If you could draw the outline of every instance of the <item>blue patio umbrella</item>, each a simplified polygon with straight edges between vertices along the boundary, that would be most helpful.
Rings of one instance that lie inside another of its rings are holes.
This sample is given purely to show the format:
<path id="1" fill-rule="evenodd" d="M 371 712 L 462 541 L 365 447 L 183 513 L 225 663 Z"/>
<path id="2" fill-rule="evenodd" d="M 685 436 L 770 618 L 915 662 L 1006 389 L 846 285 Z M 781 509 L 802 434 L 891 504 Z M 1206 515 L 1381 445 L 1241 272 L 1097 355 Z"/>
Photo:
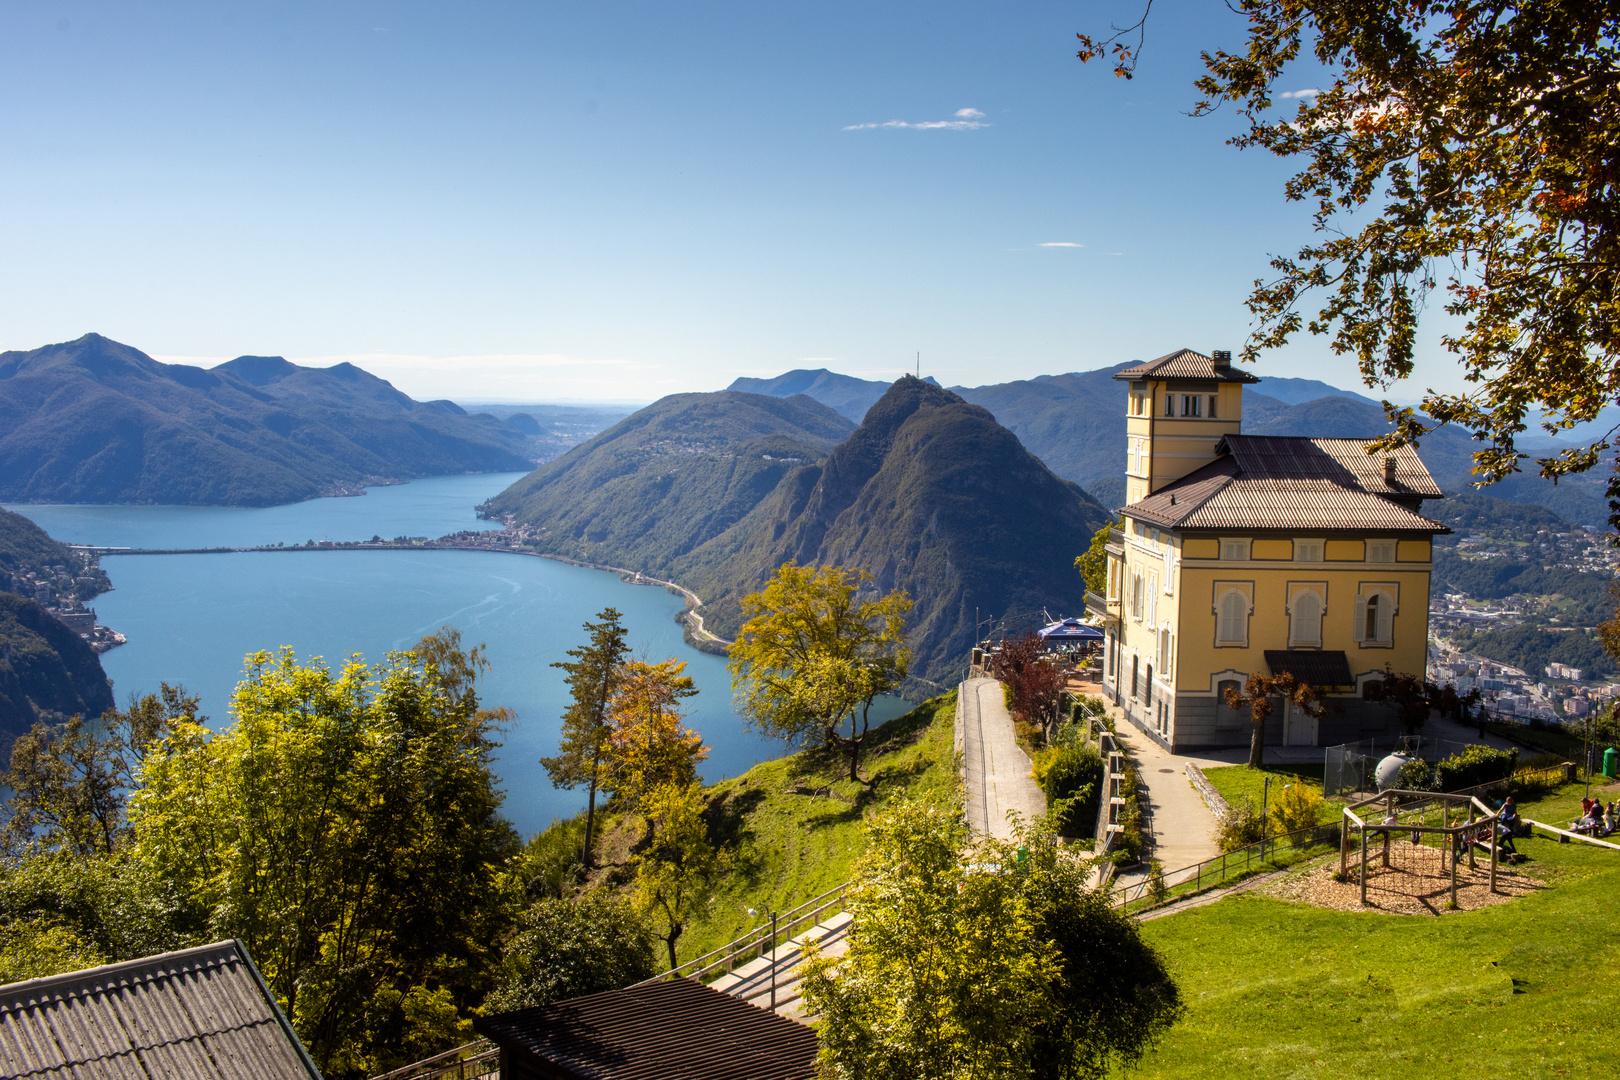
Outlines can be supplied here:
<path id="1" fill-rule="evenodd" d="M 1077 618 L 1066 618 L 1053 623 L 1037 632 L 1042 641 L 1049 644 L 1075 644 L 1091 641 L 1100 641 L 1105 637 L 1102 631 L 1081 621 Z"/>

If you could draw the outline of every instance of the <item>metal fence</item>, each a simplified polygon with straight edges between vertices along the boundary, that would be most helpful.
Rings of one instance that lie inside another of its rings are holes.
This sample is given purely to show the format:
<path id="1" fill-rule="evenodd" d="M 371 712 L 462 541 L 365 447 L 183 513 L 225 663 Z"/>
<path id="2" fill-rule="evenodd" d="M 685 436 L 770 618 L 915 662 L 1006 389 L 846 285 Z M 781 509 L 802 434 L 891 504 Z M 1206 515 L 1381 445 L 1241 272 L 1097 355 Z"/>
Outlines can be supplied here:
<path id="1" fill-rule="evenodd" d="M 1197 863 L 1116 888 L 1113 893 L 1113 903 L 1135 914 L 1208 890 L 1234 884 L 1254 874 L 1287 868 L 1339 847 L 1340 831 L 1337 822 L 1308 828 L 1272 837 Z"/>
<path id="2" fill-rule="evenodd" d="M 1378 762 L 1391 753 L 1401 750 L 1412 757 L 1430 761 L 1439 761 L 1459 753 L 1476 744 L 1415 735 L 1391 738 L 1371 739 L 1324 748 L 1324 798 L 1359 793 L 1375 793 L 1377 789 L 1374 773 Z"/>

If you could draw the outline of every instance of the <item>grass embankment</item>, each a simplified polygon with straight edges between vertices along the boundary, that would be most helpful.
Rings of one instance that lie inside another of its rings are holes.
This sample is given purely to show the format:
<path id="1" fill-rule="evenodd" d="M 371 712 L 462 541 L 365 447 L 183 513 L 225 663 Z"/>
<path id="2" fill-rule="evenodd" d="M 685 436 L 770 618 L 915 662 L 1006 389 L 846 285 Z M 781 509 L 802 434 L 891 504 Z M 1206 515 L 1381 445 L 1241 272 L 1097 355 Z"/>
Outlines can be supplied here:
<path id="1" fill-rule="evenodd" d="M 730 865 L 703 913 L 686 929 L 678 945 L 683 962 L 726 944 L 765 921 L 747 914 L 749 907 L 767 917 L 770 911 L 785 912 L 847 881 L 864 841 L 861 824 L 871 810 L 901 796 L 954 795 L 958 781 L 953 742 L 955 691 L 931 700 L 872 731 L 861 763 L 865 783 L 848 780 L 848 761 L 808 751 L 763 762 L 739 776 L 706 787 L 710 838 L 728 854 Z M 641 819 L 614 812 L 610 804 L 603 816 L 597 879 L 619 888 L 629 888 L 632 872 L 630 848 L 643 834 Z M 536 843 L 554 835 L 582 835 L 582 817 L 554 824 Z"/>
<path id="2" fill-rule="evenodd" d="M 1609 1070 L 1613 979 L 1620 968 L 1620 921 L 1614 920 L 1609 899 L 1620 894 L 1620 853 L 1542 839 L 1517 841 L 1530 860 L 1519 868 L 1550 887 L 1490 908 L 1435 917 L 1336 912 L 1261 896 L 1243 895 L 1142 925 L 1143 936 L 1166 954 L 1188 1006 L 1188 1014 L 1130 1075 L 1143 1078 L 1242 1075 L 1295 1078 L 1358 1076 L 1390 1080 L 1493 1076 L 1550 1077 Z M 1526 815 L 1545 820 L 1578 805 L 1582 785 L 1569 785 L 1523 806 Z"/>
<path id="3" fill-rule="evenodd" d="M 1257 810 L 1262 806 L 1266 776 L 1271 777 L 1270 796 L 1274 800 L 1282 786 L 1297 783 L 1304 784 L 1320 793 L 1323 785 L 1323 766 L 1291 764 L 1286 766 L 1267 766 L 1252 768 L 1246 765 L 1236 765 L 1207 768 L 1203 770 L 1205 776 L 1220 795 L 1231 805 L 1236 806 L 1247 797 Z"/>

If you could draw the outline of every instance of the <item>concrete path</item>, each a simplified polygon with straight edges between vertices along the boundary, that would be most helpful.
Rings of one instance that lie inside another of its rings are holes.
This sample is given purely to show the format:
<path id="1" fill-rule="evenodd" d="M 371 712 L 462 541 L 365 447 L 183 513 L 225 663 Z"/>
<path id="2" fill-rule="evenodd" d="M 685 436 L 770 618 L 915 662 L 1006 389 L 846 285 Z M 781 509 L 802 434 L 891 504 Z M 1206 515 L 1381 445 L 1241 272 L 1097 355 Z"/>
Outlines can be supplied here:
<path id="1" fill-rule="evenodd" d="M 1219 855 L 1217 822 L 1211 812 L 1185 774 L 1188 763 L 1202 768 L 1229 764 L 1217 758 L 1201 755 L 1173 755 L 1133 725 L 1116 706 L 1108 706 L 1115 723 L 1117 742 L 1136 764 L 1148 814 L 1144 825 L 1150 841 L 1148 861 L 1158 861 L 1166 874 Z M 1122 873 L 1114 880 L 1125 887 L 1147 876 L 1145 865 Z"/>
<path id="2" fill-rule="evenodd" d="M 962 712 L 964 768 L 966 776 L 968 821 L 976 831 L 1001 839 L 1012 838 L 1012 829 L 1005 816 L 1010 809 L 1020 812 L 1026 819 L 1046 813 L 1045 797 L 1030 775 L 1033 762 L 1016 741 L 1012 718 L 1006 707 L 1002 683 L 990 678 L 973 678 L 961 684 L 959 695 Z"/>
<path id="3" fill-rule="evenodd" d="M 709 984 L 712 988 L 732 995 L 762 1008 L 771 1009 L 786 1017 L 801 1021 L 805 1019 L 797 969 L 806 957 L 805 945 L 814 942 L 822 954 L 840 956 L 847 950 L 851 913 L 844 911 L 791 938 L 787 943 Z"/>

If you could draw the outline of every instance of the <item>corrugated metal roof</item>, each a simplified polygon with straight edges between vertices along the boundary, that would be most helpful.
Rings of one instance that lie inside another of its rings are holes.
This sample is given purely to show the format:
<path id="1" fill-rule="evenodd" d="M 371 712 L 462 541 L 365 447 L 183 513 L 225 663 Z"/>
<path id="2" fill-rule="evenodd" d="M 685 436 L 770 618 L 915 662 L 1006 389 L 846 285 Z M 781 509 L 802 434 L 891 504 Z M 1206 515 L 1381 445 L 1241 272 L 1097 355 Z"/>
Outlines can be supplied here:
<path id="1" fill-rule="evenodd" d="M 1400 532 L 1432 534 L 1450 532 L 1448 528 L 1401 505 L 1396 498 L 1419 499 L 1440 493 L 1416 453 L 1405 447 L 1398 456 L 1395 485 L 1385 484 L 1380 457 L 1371 460 L 1375 468 L 1363 471 L 1345 464 L 1345 458 L 1359 467 L 1365 457 L 1360 440 L 1233 435 L 1223 439 L 1223 456 L 1123 509 L 1126 515 L 1155 524 L 1178 529 Z"/>
<path id="2" fill-rule="evenodd" d="M 475 1029 L 510 1053 L 533 1055 L 565 1076 L 609 1080 L 809 1080 L 816 1074 L 817 1037 L 812 1029 L 688 979 L 674 979 L 474 1020 Z"/>
<path id="3" fill-rule="evenodd" d="M 1130 380 L 1180 378 L 1210 381 L 1252 383 L 1260 381 L 1258 377 L 1247 371 L 1229 366 L 1217 368 L 1212 358 L 1189 349 L 1182 349 L 1151 361 L 1121 370 L 1113 378 L 1121 380 Z"/>
<path id="4" fill-rule="evenodd" d="M 1223 439 L 1245 477 L 1259 479 L 1323 479 L 1349 484 L 1373 493 L 1431 498 L 1443 496 L 1414 447 L 1402 445 L 1392 453 L 1396 464 L 1393 482 L 1386 480 L 1386 453 L 1367 454 L 1366 440 L 1349 438 L 1320 438 L 1231 434 Z"/>
<path id="5" fill-rule="evenodd" d="M 1318 687 L 1348 686 L 1354 683 L 1346 653 L 1339 650 L 1264 650 L 1266 664 L 1274 676 L 1290 671 L 1298 679 Z"/>
<path id="6" fill-rule="evenodd" d="M 225 942 L 47 978 L 0 986 L 0 1075 L 16 1077 L 218 1080 L 320 1080 L 320 1076 L 238 941 Z"/>

